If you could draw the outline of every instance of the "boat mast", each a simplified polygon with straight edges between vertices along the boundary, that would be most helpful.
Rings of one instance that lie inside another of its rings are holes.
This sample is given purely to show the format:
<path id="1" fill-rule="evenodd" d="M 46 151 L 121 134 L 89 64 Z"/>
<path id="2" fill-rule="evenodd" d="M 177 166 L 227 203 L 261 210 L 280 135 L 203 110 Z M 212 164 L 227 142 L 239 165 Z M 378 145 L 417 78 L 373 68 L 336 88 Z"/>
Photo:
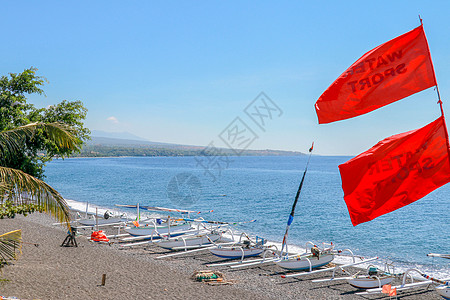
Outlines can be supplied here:
<path id="1" fill-rule="evenodd" d="M 308 159 L 302 178 L 297 192 L 295 198 L 291 211 L 287 224 L 285 234 L 284 234 L 280 256 L 283 256 L 283 252 L 286 247 L 286 254 L 288 253 L 287 246 L 287 240 L 289 228 L 292 223 L 294 218 L 295 210 L 299 197 L 303 184 L 307 170 L 310 160 L 312 153 L 314 142 L 313 142 L 311 147 L 309 150 L 309 155 Z"/>

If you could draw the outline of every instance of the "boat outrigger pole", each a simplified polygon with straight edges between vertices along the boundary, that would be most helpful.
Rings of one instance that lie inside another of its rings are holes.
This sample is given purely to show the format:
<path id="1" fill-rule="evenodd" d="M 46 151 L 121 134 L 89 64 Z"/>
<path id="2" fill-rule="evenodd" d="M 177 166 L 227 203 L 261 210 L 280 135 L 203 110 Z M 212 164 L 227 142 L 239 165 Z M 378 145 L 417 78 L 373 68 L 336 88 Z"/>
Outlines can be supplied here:
<path id="1" fill-rule="evenodd" d="M 302 178 L 297 192 L 295 198 L 291 211 L 287 224 L 286 230 L 283 239 L 280 255 L 283 256 L 283 252 L 286 247 L 286 254 L 288 253 L 287 248 L 287 240 L 289 228 L 292 223 L 294 218 L 295 210 L 299 197 L 303 184 L 307 170 L 309 164 L 313 149 L 314 145 L 314 141 L 311 147 L 309 150 L 309 155 L 308 159 Z"/>

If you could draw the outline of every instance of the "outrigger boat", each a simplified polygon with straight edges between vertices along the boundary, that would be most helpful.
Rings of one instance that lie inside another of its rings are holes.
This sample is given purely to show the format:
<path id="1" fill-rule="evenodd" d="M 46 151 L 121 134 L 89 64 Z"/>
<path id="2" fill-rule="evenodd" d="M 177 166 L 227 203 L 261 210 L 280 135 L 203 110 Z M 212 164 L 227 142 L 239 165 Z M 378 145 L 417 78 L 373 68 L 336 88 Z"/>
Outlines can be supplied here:
<path id="1" fill-rule="evenodd" d="M 389 284 L 394 280 L 395 276 L 388 274 L 384 274 L 378 275 L 376 270 L 374 274 L 370 274 L 370 269 L 368 275 L 355 275 L 351 278 L 347 279 L 347 282 L 351 285 L 356 288 L 363 289 L 368 289 L 372 288 L 381 287 L 386 284 Z"/>
<path id="2" fill-rule="evenodd" d="M 187 251 L 193 249 L 209 247 L 213 247 L 219 243 L 225 243 L 229 244 L 234 243 L 234 236 L 233 232 L 229 226 L 241 223 L 247 223 L 257 221 L 253 220 L 245 222 L 226 222 L 205 220 L 202 218 L 196 219 L 182 218 L 180 219 L 170 219 L 174 222 L 183 222 L 191 224 L 191 228 L 183 231 L 172 231 L 170 235 L 158 233 L 158 235 L 153 234 L 149 236 L 139 236 L 124 238 L 121 241 L 132 241 L 146 239 L 150 239 L 150 241 L 136 242 L 120 245 L 123 247 L 130 247 L 152 243 L 163 248 L 176 251 L 181 250 Z M 231 238 L 225 237 L 226 233 L 230 234 Z"/>
<path id="3" fill-rule="evenodd" d="M 166 222 L 161 219 L 150 220 L 152 221 L 143 225 L 137 224 L 133 227 L 125 228 L 125 232 L 133 236 L 145 236 L 152 237 L 158 239 L 161 235 L 165 235 L 174 236 L 182 234 L 182 232 L 189 230 L 191 228 L 191 224 L 187 222 L 176 222 L 170 220 L 170 217 Z"/>
<path id="4" fill-rule="evenodd" d="M 92 226 L 90 227 L 99 226 L 121 225 L 120 224 L 131 222 L 130 221 L 126 216 L 125 214 L 122 215 L 118 217 L 115 217 L 110 214 L 109 211 L 106 211 L 103 218 L 98 218 L 100 217 L 95 216 L 91 219 L 83 219 L 77 220 L 78 223 L 84 226 Z"/>
<path id="5" fill-rule="evenodd" d="M 282 275 L 280 276 L 283 278 L 297 277 L 326 272 L 333 272 L 333 278 L 336 271 L 342 271 L 344 267 L 345 268 L 348 267 L 355 266 L 373 261 L 378 259 L 378 257 L 376 257 L 365 259 L 361 257 L 358 257 L 362 260 L 357 262 L 356 263 L 355 257 L 356 259 L 356 256 L 352 256 L 353 261 L 352 262 L 352 263 L 341 265 L 336 265 L 335 267 L 323 268 L 325 269 L 312 270 L 312 268 L 310 268 L 309 272 L 293 273 Z"/>
<path id="6" fill-rule="evenodd" d="M 265 244 L 266 240 L 257 236 L 255 242 L 250 239 L 245 233 L 242 233 L 239 242 L 228 246 L 217 245 L 216 247 L 209 249 L 210 253 L 216 256 L 227 259 L 235 259 L 239 258 L 242 260 L 247 257 L 251 257 L 258 256 L 268 249 Z M 244 235 L 246 238 L 245 240 L 241 240 Z"/>
<path id="7" fill-rule="evenodd" d="M 273 261 L 280 267 L 289 270 L 309 270 L 309 272 L 316 268 L 324 266 L 330 263 L 334 258 L 337 253 L 334 249 L 333 243 L 327 244 L 324 243 L 322 249 L 313 244 L 313 246 L 310 253 L 308 253 L 308 247 L 306 247 L 306 252 L 303 254 L 293 256 L 289 254 L 287 241 L 289 229 L 294 219 L 296 205 L 298 201 L 307 171 L 314 145 L 313 142 L 309 152 L 309 157 L 298 189 L 295 198 L 288 220 L 282 243 L 282 246 L 279 258 Z M 308 241 L 307 245 L 312 243 Z"/>
<path id="8" fill-rule="evenodd" d="M 394 280 L 396 276 L 392 268 L 392 273 L 389 267 L 393 265 L 391 265 L 386 263 L 384 270 L 378 268 L 373 265 L 369 265 L 367 268 L 367 274 L 363 275 L 360 275 L 361 271 L 360 271 L 353 275 L 345 277 L 334 277 L 335 273 L 333 272 L 332 278 L 326 279 L 322 279 L 312 280 L 313 283 L 331 282 L 344 280 L 354 287 L 361 289 L 365 289 L 380 288 L 386 284 L 390 284 Z M 345 270 L 342 267 L 342 266 L 338 268 L 345 273 L 350 274 Z"/>
<path id="9" fill-rule="evenodd" d="M 191 229 L 189 230 L 175 233 L 175 237 L 172 233 L 172 236 L 161 234 L 158 236 L 153 235 L 149 237 L 147 236 L 124 238 L 120 241 L 128 241 L 128 244 L 121 244 L 121 247 L 131 247 L 149 244 L 153 243 L 153 244 L 165 249 L 175 251 L 182 250 L 187 251 L 191 249 L 195 249 L 207 246 L 211 246 L 218 242 L 230 241 L 229 239 L 222 237 L 224 232 L 217 229 L 211 230 L 199 230 Z M 145 241 L 141 240 L 145 239 Z"/>
<path id="10" fill-rule="evenodd" d="M 393 286 L 390 288 L 400 291 L 408 290 L 421 287 L 425 287 L 434 284 L 440 284 L 435 287 L 437 292 L 446 299 L 450 299 L 450 280 L 442 280 L 431 277 L 423 273 L 417 269 L 408 269 L 403 275 L 402 280 L 402 285 Z M 379 294 L 383 293 L 382 287 L 377 287 L 379 288 L 369 289 L 365 292 L 355 293 L 358 295 L 368 295 Z M 409 274 L 412 272 L 416 272 L 420 274 L 423 278 L 423 280 L 414 283 L 414 278 Z M 406 283 L 407 278 L 411 278 L 411 283 Z"/>
<path id="11" fill-rule="evenodd" d="M 436 290 L 439 295 L 446 299 L 450 299 L 450 279 L 445 280 L 441 280 L 430 277 L 424 274 L 421 275 L 427 279 L 431 280 L 436 283 L 440 284 L 440 285 L 436 287 Z M 450 259 L 450 254 L 446 254 L 430 253 L 431 254 L 427 254 L 427 256 L 432 257 L 438 257 L 448 259 Z"/>
<path id="12" fill-rule="evenodd" d="M 83 218 L 81 217 L 80 210 L 76 210 L 77 218 L 70 223 L 73 224 L 79 224 L 82 226 L 93 227 L 103 226 L 118 225 L 130 222 L 128 218 L 126 213 L 113 213 L 109 210 L 107 210 L 103 213 L 102 217 L 99 216 L 97 206 L 95 209 L 95 213 L 89 211 L 89 204 L 87 201 L 86 204 L 85 217 Z M 54 225 L 61 224 L 59 223 L 55 223 Z M 79 228 L 80 226 L 75 226 Z"/>
<path id="13" fill-rule="evenodd" d="M 175 238 L 163 239 L 156 243 L 155 244 L 160 247 L 165 249 L 172 250 L 185 250 L 198 248 L 207 245 L 211 245 L 221 239 L 222 235 L 219 231 L 207 233 L 201 233 L 193 235 L 183 235 Z"/>
<path id="14" fill-rule="evenodd" d="M 175 212 L 189 215 L 191 213 L 201 213 L 198 212 L 187 210 L 158 207 L 134 205 L 125 205 L 115 204 L 119 207 L 132 208 L 137 208 L 137 221 L 133 222 L 134 226 L 125 228 L 125 232 L 133 236 L 146 237 L 153 239 L 158 239 L 164 236 L 177 236 L 191 229 L 191 223 L 183 220 L 182 221 L 168 217 L 167 219 L 157 218 L 151 218 L 144 220 L 140 223 L 140 210 L 143 209 L 150 211 Z"/>
<path id="15" fill-rule="evenodd" d="M 259 249 L 267 246 L 262 245 L 266 241 L 258 237 L 258 241 L 256 242 L 251 241 L 245 233 L 242 233 L 238 242 L 235 241 L 233 232 L 229 229 L 221 232 L 220 238 L 215 241 L 209 239 L 209 244 L 207 243 L 200 245 L 196 245 L 191 248 L 196 248 L 189 251 L 187 246 L 182 246 L 178 248 L 172 248 L 172 250 L 185 250 L 182 252 L 172 253 L 163 255 L 155 258 L 159 259 L 177 256 L 194 253 L 202 251 L 210 251 L 217 256 L 229 259 L 238 258 L 242 258 L 250 256 L 258 255 L 262 253 Z M 229 231 L 230 231 L 232 237 L 228 238 L 223 236 L 223 234 Z M 248 240 L 241 241 L 244 235 Z M 249 239 L 250 243 L 247 242 Z"/>
<path id="16" fill-rule="evenodd" d="M 330 248 L 320 249 L 316 246 L 311 248 L 311 253 L 306 253 L 302 255 L 292 256 L 284 256 L 274 262 L 280 267 L 289 270 L 307 270 L 311 271 L 316 268 L 327 265 L 334 259 L 335 253 L 333 250 L 333 244 L 330 244 Z"/>
<path id="17" fill-rule="evenodd" d="M 191 221 L 195 221 L 198 226 L 196 231 L 179 236 L 174 238 L 170 238 L 162 239 L 155 244 L 165 249 L 172 250 L 182 250 L 186 251 L 189 249 L 194 249 L 206 246 L 210 246 L 218 242 L 229 242 L 233 240 L 225 237 L 223 235 L 228 232 L 230 232 L 233 238 L 233 234 L 227 223 L 223 222 L 205 221 L 207 220 L 198 219 L 196 220 L 189 220 Z"/>

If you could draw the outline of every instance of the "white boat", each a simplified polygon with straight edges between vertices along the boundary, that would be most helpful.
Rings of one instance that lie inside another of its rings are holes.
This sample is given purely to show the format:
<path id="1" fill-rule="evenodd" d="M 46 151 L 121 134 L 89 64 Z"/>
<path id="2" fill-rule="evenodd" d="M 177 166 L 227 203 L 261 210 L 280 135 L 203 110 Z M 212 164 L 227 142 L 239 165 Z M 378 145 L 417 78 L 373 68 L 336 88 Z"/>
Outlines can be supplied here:
<path id="1" fill-rule="evenodd" d="M 113 225 L 123 223 L 130 221 L 126 218 L 119 217 L 117 218 L 112 217 L 114 218 L 103 219 L 103 218 L 94 219 L 96 218 L 90 219 L 83 219 L 77 220 L 78 222 L 79 223 L 84 226 L 94 226 L 99 225 L 103 226 L 108 225 Z"/>
<path id="2" fill-rule="evenodd" d="M 297 277 L 327 272 L 333 272 L 332 278 L 329 279 L 325 279 L 313 280 L 313 282 L 322 282 L 339 280 L 342 278 L 334 278 L 336 271 L 342 271 L 345 269 L 343 268 L 354 266 L 373 261 L 378 259 L 378 257 L 369 258 L 365 259 L 359 258 L 362 260 L 358 262 L 355 261 L 355 256 L 353 256 L 353 262 L 348 264 L 341 265 L 337 265 L 333 267 L 325 268 L 311 271 L 307 272 L 293 273 L 282 275 L 281 276 L 282 278 Z"/>
<path id="3" fill-rule="evenodd" d="M 430 280 L 435 283 L 440 284 L 434 288 L 436 288 L 436 292 L 445 299 L 450 299 L 450 279 L 445 279 L 443 280 L 431 277 L 417 270 L 414 270 L 420 273 L 424 278 Z M 428 254 L 428 256 L 434 256 L 444 258 L 449 258 L 447 254 Z"/>
<path id="4" fill-rule="evenodd" d="M 398 292 L 401 291 L 413 289 L 421 287 L 427 287 L 434 283 L 439 285 L 435 287 L 438 294 L 446 299 L 450 299 L 450 281 L 446 280 L 442 280 L 431 277 L 423 273 L 417 269 L 408 269 L 403 275 L 402 280 L 402 284 L 400 285 L 390 287 L 393 289 L 395 288 Z M 376 287 L 378 288 L 369 289 L 364 292 L 356 293 L 356 295 L 365 295 L 382 294 L 383 292 L 382 287 Z M 411 272 L 416 272 L 420 274 L 423 278 L 418 278 L 422 280 L 418 282 L 413 282 L 415 278 L 410 275 Z M 406 283 L 408 277 L 412 282 L 410 283 Z"/>
<path id="5" fill-rule="evenodd" d="M 385 284 L 389 284 L 395 279 L 395 275 L 385 271 L 383 271 L 373 266 L 368 266 L 366 275 L 358 275 L 358 273 L 354 275 L 349 278 L 347 278 L 347 282 L 354 287 L 361 289 L 365 289 L 380 288 Z"/>
<path id="6" fill-rule="evenodd" d="M 184 250 L 197 248 L 201 247 L 205 245 L 210 245 L 217 241 L 221 238 L 221 234 L 213 232 L 209 234 L 205 233 L 202 233 L 194 235 L 181 236 L 173 238 L 161 240 L 155 244 L 165 249 L 172 250 Z"/>
<path id="7" fill-rule="evenodd" d="M 319 249 L 315 244 L 311 249 L 311 253 L 305 253 L 301 255 L 289 255 L 288 250 L 287 238 L 290 226 L 292 224 L 294 217 L 296 205 L 302 188 L 313 149 L 314 142 L 309 150 L 310 154 L 295 198 L 287 224 L 285 233 L 283 239 L 280 255 L 280 259 L 274 261 L 279 267 L 290 270 L 307 270 L 312 271 L 312 269 L 326 265 L 334 259 L 333 244 L 327 249 Z"/>
<path id="8" fill-rule="evenodd" d="M 241 237 L 242 239 L 242 235 L 246 235 L 247 239 L 242 241 L 241 240 L 237 243 L 227 246 L 218 245 L 214 247 L 209 249 L 212 254 L 219 257 L 229 259 L 238 259 L 238 258 L 242 260 L 247 257 L 251 257 L 258 256 L 268 249 L 265 245 L 265 240 L 258 237 L 256 238 L 256 242 L 253 242 L 246 234 L 242 234 Z"/>
<path id="9" fill-rule="evenodd" d="M 114 225 L 128 222 L 129 220 L 125 213 L 119 215 L 107 210 L 103 214 L 101 218 L 98 213 L 98 208 L 95 208 L 95 214 L 91 214 L 88 212 L 90 204 L 86 203 L 86 207 L 85 218 L 75 220 L 80 224 L 84 226 L 103 226 Z M 79 212 L 77 212 L 77 216 L 81 216 Z M 88 218 L 90 214 L 93 218 Z"/>
<path id="10" fill-rule="evenodd" d="M 381 287 L 386 284 L 390 284 L 393 281 L 394 277 L 392 276 L 387 276 L 379 278 L 380 277 L 368 276 L 358 275 L 351 279 L 347 279 L 347 282 L 354 287 L 361 289 L 369 289 L 379 287 Z"/>
<path id="11" fill-rule="evenodd" d="M 229 259 L 233 259 L 251 257 L 257 256 L 261 254 L 266 250 L 263 248 L 254 247 L 248 248 L 247 249 L 245 245 L 237 245 L 233 246 L 225 246 L 227 247 L 218 246 L 208 250 L 214 255 L 223 258 Z"/>
<path id="12" fill-rule="evenodd" d="M 328 282 L 335 281 L 344 280 L 354 287 L 361 289 L 365 289 L 382 288 L 382 286 L 386 284 L 390 284 L 396 277 L 394 273 L 393 264 L 386 263 L 383 271 L 373 265 L 369 265 L 367 268 L 367 273 L 363 275 L 363 274 L 360 275 L 361 271 L 360 271 L 353 275 L 345 277 L 341 277 L 335 278 L 334 276 L 335 272 L 333 273 L 333 277 L 329 279 L 324 279 L 314 280 L 311 282 Z M 350 273 L 341 267 L 340 270 L 348 275 Z"/>
<path id="13" fill-rule="evenodd" d="M 280 260 L 274 262 L 280 267 L 289 270 L 307 270 L 311 271 L 312 269 L 327 265 L 334 259 L 334 255 L 331 250 L 327 250 L 322 252 L 318 255 L 314 254 L 284 257 Z"/>
<path id="14" fill-rule="evenodd" d="M 437 293 L 445 299 L 450 299 L 450 287 L 447 283 L 447 285 L 440 285 L 436 287 L 436 289 Z"/>
<path id="15" fill-rule="evenodd" d="M 135 236 L 147 236 L 155 238 L 159 238 L 163 235 L 167 235 L 174 236 L 182 234 L 182 232 L 187 230 L 191 228 L 190 223 L 186 222 L 182 222 L 170 223 L 166 225 L 164 224 L 159 225 L 154 222 L 147 224 L 133 227 L 125 228 L 125 231 L 129 234 Z"/>

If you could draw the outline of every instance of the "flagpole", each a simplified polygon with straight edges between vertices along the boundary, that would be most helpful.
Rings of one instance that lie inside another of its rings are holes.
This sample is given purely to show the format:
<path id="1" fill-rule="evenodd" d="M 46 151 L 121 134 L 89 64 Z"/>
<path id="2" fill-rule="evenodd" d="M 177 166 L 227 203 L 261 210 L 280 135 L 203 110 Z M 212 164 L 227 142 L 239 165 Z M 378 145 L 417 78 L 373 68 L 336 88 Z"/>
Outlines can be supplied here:
<path id="1" fill-rule="evenodd" d="M 436 76 L 433 63 L 431 57 L 431 53 L 429 48 L 428 41 L 426 44 L 427 46 L 428 56 L 431 66 L 434 79 L 436 86 L 435 84 L 435 89 L 437 93 L 439 107 L 440 107 L 441 116 L 444 122 L 444 128 L 446 139 L 447 151 L 450 158 L 450 147 L 448 131 L 447 129 L 443 107 L 443 103 L 441 99 L 439 90 Z M 419 14 L 420 23 L 421 21 L 421 26 L 423 26 L 422 21 Z M 426 33 L 423 30 L 424 34 Z M 450 159 L 449 162 L 450 164 Z"/>
<path id="2" fill-rule="evenodd" d="M 435 89 L 437 93 L 438 99 L 438 103 L 440 104 L 441 116 L 444 117 L 444 113 L 442 103 L 438 86 L 437 80 L 433 63 L 431 57 L 431 53 L 429 47 L 428 42 L 426 43 L 427 47 L 428 56 L 432 70 L 434 80 L 435 84 Z M 421 21 L 421 26 L 423 26 L 422 21 L 419 14 L 420 23 Z M 424 34 L 425 36 L 425 32 L 423 30 Z"/>

